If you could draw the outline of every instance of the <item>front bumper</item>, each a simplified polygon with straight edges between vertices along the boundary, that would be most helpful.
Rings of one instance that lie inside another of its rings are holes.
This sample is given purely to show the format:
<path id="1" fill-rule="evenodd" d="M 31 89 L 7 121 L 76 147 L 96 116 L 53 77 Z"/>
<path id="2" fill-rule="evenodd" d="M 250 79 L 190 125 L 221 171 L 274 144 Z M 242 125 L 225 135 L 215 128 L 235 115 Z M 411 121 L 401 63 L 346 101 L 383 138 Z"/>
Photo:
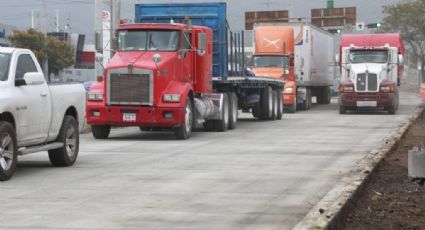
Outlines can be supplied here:
<path id="1" fill-rule="evenodd" d="M 184 124 L 185 112 L 185 108 L 173 107 L 151 107 L 119 106 L 91 105 L 87 105 L 86 111 L 87 123 L 91 125 L 102 125 L 125 126 L 133 126 L 156 127 L 177 127 Z M 124 119 L 124 114 L 135 114 L 134 120 L 130 121 Z M 93 115 L 98 113 L 98 116 Z M 167 113 L 168 118 L 165 117 Z"/>
<path id="2" fill-rule="evenodd" d="M 294 94 L 283 94 L 283 104 L 286 105 L 293 105 L 295 101 L 296 95 Z"/>
<path id="3" fill-rule="evenodd" d="M 394 93 L 358 93 L 354 92 L 352 93 L 341 93 L 339 99 L 339 104 L 343 106 L 350 107 L 386 107 L 390 106 L 395 105 L 395 99 L 396 97 Z"/>

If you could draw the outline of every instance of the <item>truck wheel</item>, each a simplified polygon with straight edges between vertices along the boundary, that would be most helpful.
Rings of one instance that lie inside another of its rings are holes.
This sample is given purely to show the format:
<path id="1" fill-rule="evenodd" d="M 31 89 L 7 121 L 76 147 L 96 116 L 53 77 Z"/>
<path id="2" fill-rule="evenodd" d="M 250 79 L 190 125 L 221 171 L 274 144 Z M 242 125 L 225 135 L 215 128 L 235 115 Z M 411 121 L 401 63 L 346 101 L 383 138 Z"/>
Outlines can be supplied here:
<path id="1" fill-rule="evenodd" d="M 238 99 L 236 93 L 232 92 L 230 92 L 229 94 L 228 92 L 229 104 L 229 122 L 228 129 L 235 129 L 238 117 Z"/>
<path id="2" fill-rule="evenodd" d="M 396 113 L 396 107 L 397 106 L 394 105 L 390 106 L 384 109 L 389 112 L 388 113 L 388 114 L 393 115 Z"/>
<path id="3" fill-rule="evenodd" d="M 110 133 L 110 128 L 112 128 L 108 125 L 94 125 L 90 128 L 92 129 L 92 134 L 95 139 L 107 139 Z"/>
<path id="4" fill-rule="evenodd" d="M 227 94 L 223 94 L 223 99 L 222 116 L 220 120 L 216 120 L 214 125 L 217 132 L 226 132 L 229 126 L 229 100 L 227 96 Z"/>
<path id="5" fill-rule="evenodd" d="M 10 123 L 4 121 L 0 121 L 0 181 L 5 181 L 10 179 L 15 171 L 17 163 L 17 143 L 16 134 L 13 127 Z"/>
<path id="6" fill-rule="evenodd" d="M 273 99 L 273 104 L 272 115 L 270 119 L 271 120 L 275 120 L 277 119 L 278 107 L 278 100 L 277 91 L 272 91 Z"/>
<path id="7" fill-rule="evenodd" d="M 276 90 L 278 104 L 277 109 L 277 114 L 276 119 L 281 120 L 283 115 L 283 110 L 282 93 L 279 91 L 281 90 Z"/>
<path id="8" fill-rule="evenodd" d="M 174 133 L 176 138 L 181 140 L 189 138 L 191 134 L 193 125 L 193 111 L 192 104 L 189 97 L 186 101 L 185 112 L 185 121 L 183 125 L 174 129 Z"/>
<path id="9" fill-rule="evenodd" d="M 48 151 L 50 161 L 53 166 L 69 166 L 73 165 L 77 158 L 79 150 L 79 135 L 78 124 L 74 117 L 66 115 L 68 116 L 65 116 L 57 138 L 58 142 L 64 143 L 63 147 L 57 149 L 53 149 Z"/>
<path id="10" fill-rule="evenodd" d="M 260 116 L 260 106 L 261 105 L 257 104 L 256 105 L 252 107 L 252 114 L 254 118 L 259 118 Z"/>
<path id="11" fill-rule="evenodd" d="M 260 106 L 261 110 L 260 115 L 260 119 L 264 120 L 268 120 L 272 118 L 273 112 L 273 97 L 272 88 L 269 86 L 268 86 L 262 90 L 260 101 Z"/>
<path id="12" fill-rule="evenodd" d="M 307 95 L 306 99 L 307 105 L 306 110 L 310 110 L 312 106 L 312 98 L 311 91 L 308 87 L 307 89 Z"/>
<path id="13" fill-rule="evenodd" d="M 346 108 L 345 106 L 339 105 L 339 114 L 346 114 L 347 109 Z"/>

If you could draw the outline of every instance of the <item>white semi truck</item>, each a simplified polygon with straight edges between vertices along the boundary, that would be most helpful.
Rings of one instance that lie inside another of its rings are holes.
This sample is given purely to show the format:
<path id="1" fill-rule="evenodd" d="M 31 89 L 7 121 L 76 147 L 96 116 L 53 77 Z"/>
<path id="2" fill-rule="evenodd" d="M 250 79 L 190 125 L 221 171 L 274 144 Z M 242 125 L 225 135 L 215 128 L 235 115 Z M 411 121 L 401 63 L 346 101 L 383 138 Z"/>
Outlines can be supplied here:
<path id="1" fill-rule="evenodd" d="M 47 84 L 40 66 L 34 55 L 30 50 L 13 48 L 0 48 L 0 99 L 0 182 L 11 178 L 16 168 L 17 162 L 17 156 L 40 151 L 48 151 L 49 158 L 53 166 L 72 166 L 76 160 L 79 149 L 79 130 L 84 125 L 85 111 L 85 88 L 80 84 L 52 85 Z"/>

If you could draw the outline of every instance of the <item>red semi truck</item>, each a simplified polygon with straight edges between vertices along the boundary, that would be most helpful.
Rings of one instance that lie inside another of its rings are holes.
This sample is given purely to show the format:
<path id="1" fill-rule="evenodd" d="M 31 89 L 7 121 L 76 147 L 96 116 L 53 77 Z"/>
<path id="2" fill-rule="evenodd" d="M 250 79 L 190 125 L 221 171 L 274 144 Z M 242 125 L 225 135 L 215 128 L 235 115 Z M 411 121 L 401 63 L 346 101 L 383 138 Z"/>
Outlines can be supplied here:
<path id="1" fill-rule="evenodd" d="M 403 42 L 399 34 L 347 34 L 342 36 L 340 48 L 340 64 L 342 83 L 340 84 L 339 109 L 339 114 L 345 114 L 347 110 L 356 110 L 363 107 L 382 108 L 390 114 L 395 114 L 398 108 L 399 102 L 399 92 L 398 87 L 400 84 L 400 79 L 403 69 L 403 57 L 405 49 Z"/>
<path id="2" fill-rule="evenodd" d="M 243 59 L 240 51 L 243 49 L 240 42 L 234 44 L 234 36 L 227 34 L 225 3 L 203 3 L 199 4 L 136 4 L 136 23 L 119 25 L 117 32 L 117 51 L 104 70 L 103 81 L 93 86 L 88 94 L 86 118 L 92 129 L 92 133 L 95 138 L 105 138 L 109 136 L 111 126 L 138 126 L 143 130 L 172 129 L 177 139 L 186 139 L 190 137 L 192 129 L 197 126 L 202 126 L 209 131 L 224 131 L 235 128 L 239 109 L 254 109 L 260 119 L 269 120 L 282 119 L 282 111 L 281 94 L 284 80 L 260 77 L 248 77 L 243 74 Z M 228 70 L 228 58 L 231 62 L 230 66 L 240 67 L 232 72 Z M 232 51 L 229 59 L 228 52 L 229 42 Z"/>

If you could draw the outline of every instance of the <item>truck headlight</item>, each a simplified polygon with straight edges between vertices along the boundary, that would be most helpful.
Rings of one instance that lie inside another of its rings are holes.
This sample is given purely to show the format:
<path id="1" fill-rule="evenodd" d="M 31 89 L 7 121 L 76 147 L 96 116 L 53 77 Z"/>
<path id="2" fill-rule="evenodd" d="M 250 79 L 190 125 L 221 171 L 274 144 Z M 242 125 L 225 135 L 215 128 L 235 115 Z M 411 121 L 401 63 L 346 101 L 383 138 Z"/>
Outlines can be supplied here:
<path id="1" fill-rule="evenodd" d="M 354 86 L 350 85 L 341 85 L 340 88 L 340 92 L 343 93 L 354 92 Z"/>
<path id="2" fill-rule="evenodd" d="M 87 98 L 88 96 L 88 100 L 91 101 L 102 101 L 104 98 L 104 94 L 102 93 L 97 93 L 99 92 L 93 93 L 95 92 L 91 93 L 89 91 Z"/>
<path id="3" fill-rule="evenodd" d="M 284 91 L 285 94 L 293 94 L 294 93 L 294 89 L 291 87 L 287 87 L 289 88 L 285 88 Z"/>
<path id="4" fill-rule="evenodd" d="M 163 97 L 163 101 L 166 102 L 180 102 L 181 100 L 181 95 L 179 94 L 164 94 Z"/>
<path id="5" fill-rule="evenodd" d="M 385 86 L 380 86 L 380 92 L 388 93 L 392 93 L 396 90 L 394 90 L 394 86 L 390 85 L 391 86 L 387 85 L 388 86 L 383 85 Z"/>

